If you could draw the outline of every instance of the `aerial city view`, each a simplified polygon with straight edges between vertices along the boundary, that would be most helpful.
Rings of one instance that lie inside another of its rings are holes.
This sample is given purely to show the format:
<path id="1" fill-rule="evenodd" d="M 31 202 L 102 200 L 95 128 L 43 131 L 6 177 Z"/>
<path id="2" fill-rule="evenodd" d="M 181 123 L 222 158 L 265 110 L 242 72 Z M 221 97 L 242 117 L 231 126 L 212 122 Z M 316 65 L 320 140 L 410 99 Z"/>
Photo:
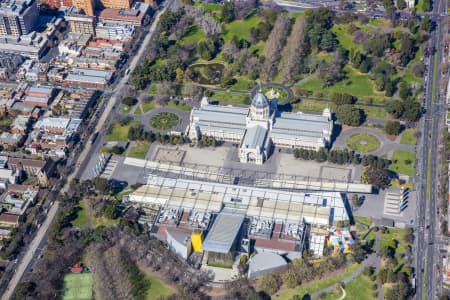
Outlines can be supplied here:
<path id="1" fill-rule="evenodd" d="M 271 300 L 366 300 L 429 299 L 450 300 L 449 168 L 450 164 L 450 24 L 448 0 L 127 0 L 0 0 L 0 299 L 123 300 Z"/>

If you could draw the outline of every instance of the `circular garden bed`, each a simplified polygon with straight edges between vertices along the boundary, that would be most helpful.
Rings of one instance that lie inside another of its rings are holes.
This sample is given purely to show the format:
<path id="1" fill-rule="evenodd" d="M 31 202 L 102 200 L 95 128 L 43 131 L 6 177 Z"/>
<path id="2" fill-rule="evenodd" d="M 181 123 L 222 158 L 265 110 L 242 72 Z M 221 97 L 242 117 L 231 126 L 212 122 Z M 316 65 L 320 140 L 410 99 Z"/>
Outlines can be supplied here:
<path id="1" fill-rule="evenodd" d="M 200 84 L 215 85 L 219 84 L 221 80 L 225 70 L 225 66 L 220 63 L 211 63 L 209 64 L 197 64 L 189 66 L 186 72 L 186 76 L 192 81 Z"/>
<path id="2" fill-rule="evenodd" d="M 266 96 L 269 100 L 276 98 L 278 102 L 283 102 L 288 100 L 289 98 L 289 94 L 287 90 L 283 88 L 276 86 L 278 87 L 270 86 L 266 86 L 262 88 L 262 91 Z"/>
<path id="3" fill-rule="evenodd" d="M 380 147 L 380 143 L 378 139 L 373 135 L 365 133 L 357 133 L 347 138 L 346 143 L 348 147 L 355 151 L 359 153 L 367 153 L 372 152 L 376 150 Z"/>
<path id="4" fill-rule="evenodd" d="M 176 114 L 168 112 L 161 112 L 151 117 L 150 121 L 150 125 L 154 128 L 160 130 L 169 130 L 178 125 L 179 119 L 179 118 Z"/>

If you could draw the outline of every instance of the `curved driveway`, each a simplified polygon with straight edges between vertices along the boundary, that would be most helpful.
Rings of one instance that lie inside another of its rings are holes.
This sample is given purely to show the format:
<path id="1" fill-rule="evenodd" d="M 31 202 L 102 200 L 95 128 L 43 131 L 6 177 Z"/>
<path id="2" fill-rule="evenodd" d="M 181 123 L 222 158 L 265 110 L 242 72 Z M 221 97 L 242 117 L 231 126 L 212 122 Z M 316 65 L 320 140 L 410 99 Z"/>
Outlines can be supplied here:
<path id="1" fill-rule="evenodd" d="M 333 149 L 341 149 L 347 147 L 346 141 L 348 137 L 355 134 L 364 133 L 370 134 L 374 136 L 378 139 L 380 143 L 380 147 L 376 150 L 365 154 L 371 154 L 381 156 L 386 154 L 390 160 L 393 151 L 397 150 L 410 151 L 415 151 L 415 147 L 410 145 L 406 145 L 398 143 L 387 138 L 387 137 L 381 130 L 373 128 L 363 127 L 354 127 L 346 130 L 340 133 L 340 134 L 336 139 L 333 144 Z"/>
<path id="2" fill-rule="evenodd" d="M 159 113 L 166 112 L 174 113 L 179 117 L 179 121 L 178 125 L 173 128 L 169 131 L 177 131 L 183 133 L 184 133 L 186 128 L 189 124 L 190 111 L 183 111 L 175 108 L 169 107 L 164 107 L 160 108 L 155 108 L 142 115 L 137 115 L 118 113 L 122 117 L 131 117 L 135 120 L 139 120 L 147 131 L 160 132 L 169 132 L 167 131 L 161 130 L 156 129 L 150 126 L 150 119 L 155 115 Z"/>

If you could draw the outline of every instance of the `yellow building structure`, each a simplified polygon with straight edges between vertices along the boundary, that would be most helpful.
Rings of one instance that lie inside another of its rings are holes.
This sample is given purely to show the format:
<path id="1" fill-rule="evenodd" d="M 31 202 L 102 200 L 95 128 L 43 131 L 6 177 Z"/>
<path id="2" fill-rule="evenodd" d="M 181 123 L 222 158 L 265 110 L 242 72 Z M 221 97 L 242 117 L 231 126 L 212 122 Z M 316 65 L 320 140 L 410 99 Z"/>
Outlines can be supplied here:
<path id="1" fill-rule="evenodd" d="M 123 9 L 130 9 L 133 2 L 133 0 L 98 0 L 99 4 L 104 8 Z"/>
<path id="2" fill-rule="evenodd" d="M 194 253 L 195 252 L 203 252 L 202 248 L 203 240 L 203 232 L 201 231 L 194 231 L 191 236 L 191 241 Z"/>

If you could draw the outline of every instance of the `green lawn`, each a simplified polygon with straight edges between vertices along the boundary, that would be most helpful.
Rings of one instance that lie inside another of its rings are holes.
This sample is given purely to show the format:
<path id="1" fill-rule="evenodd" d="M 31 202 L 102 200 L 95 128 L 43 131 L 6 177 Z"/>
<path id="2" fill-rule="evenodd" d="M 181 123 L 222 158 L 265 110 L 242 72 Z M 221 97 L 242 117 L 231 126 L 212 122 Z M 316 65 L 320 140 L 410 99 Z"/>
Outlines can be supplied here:
<path id="1" fill-rule="evenodd" d="M 133 192 L 133 189 L 129 187 L 127 187 L 124 189 L 116 195 L 115 195 L 118 200 L 122 200 L 124 196 L 128 195 Z"/>
<path id="2" fill-rule="evenodd" d="M 223 263 L 212 261 L 208 261 L 207 264 L 208 266 L 221 268 L 228 269 L 232 269 L 233 265 L 232 262 L 228 263 Z"/>
<path id="3" fill-rule="evenodd" d="M 390 26 L 389 23 L 389 21 L 380 19 L 370 19 L 368 24 L 373 25 L 371 26 L 381 27 L 385 27 L 385 28 Z"/>
<path id="4" fill-rule="evenodd" d="M 149 87 L 148 90 L 148 94 L 153 95 L 155 95 L 157 91 L 157 85 L 156 83 L 152 83 Z"/>
<path id="5" fill-rule="evenodd" d="M 142 109 L 140 105 L 138 105 L 135 111 L 135 115 L 140 115 L 144 114 L 153 109 L 154 109 L 155 105 L 155 103 L 154 101 L 150 101 L 142 104 Z"/>
<path id="6" fill-rule="evenodd" d="M 147 277 L 150 282 L 150 287 L 147 292 L 147 296 L 146 299 L 149 300 L 155 300 L 161 298 L 159 297 L 163 297 L 168 296 L 176 292 L 173 289 L 165 284 L 160 280 L 156 278 L 152 277 Z"/>
<path id="7" fill-rule="evenodd" d="M 250 51 L 261 56 L 262 55 L 263 55 L 264 48 L 265 46 L 265 42 L 263 41 L 261 41 L 256 44 L 251 45 L 249 49 L 249 51 Z"/>
<path id="8" fill-rule="evenodd" d="M 93 282 L 92 273 L 84 273 L 80 274 L 66 274 L 64 277 L 64 285 L 63 283 L 64 293 L 63 300 L 88 300 L 93 299 L 92 288 Z"/>
<path id="9" fill-rule="evenodd" d="M 414 145 L 413 146 L 417 144 L 416 131 L 417 133 L 416 129 L 406 129 L 402 134 L 400 141 L 401 144 L 412 145 Z"/>
<path id="10" fill-rule="evenodd" d="M 364 240 L 368 243 L 370 243 L 370 241 L 374 241 L 375 242 L 376 237 L 376 233 L 374 229 L 369 229 L 361 234 L 358 238 L 363 238 L 364 236 Z"/>
<path id="11" fill-rule="evenodd" d="M 128 125 L 122 126 L 116 121 L 113 125 L 111 132 L 105 138 L 105 140 L 109 142 L 112 141 L 123 142 L 127 142 L 128 140 L 128 132 L 131 126 L 136 125 L 137 125 L 141 122 L 137 121 L 131 121 Z"/>
<path id="12" fill-rule="evenodd" d="M 124 105 L 126 104 L 121 104 L 121 112 L 124 113 L 130 113 L 130 112 L 132 108 L 132 106 Z"/>
<path id="13" fill-rule="evenodd" d="M 376 290 L 372 289 L 374 285 L 374 281 L 370 280 L 372 279 L 365 275 L 361 275 L 346 284 L 344 288 L 346 292 L 345 300 L 377 300 L 376 294 Z M 325 295 L 325 296 L 318 298 L 324 300 L 335 300 L 340 298 L 342 294 L 341 290 L 337 291 L 334 291 Z"/>
<path id="14" fill-rule="evenodd" d="M 291 16 L 292 18 L 296 18 L 300 16 L 304 16 L 305 14 L 304 12 L 294 11 L 296 12 L 291 12 Z"/>
<path id="15" fill-rule="evenodd" d="M 292 108 L 296 111 L 307 112 L 322 113 L 325 108 L 329 108 L 331 107 L 331 103 L 319 101 L 302 99 L 299 103 L 295 103 Z"/>
<path id="16" fill-rule="evenodd" d="M 390 187 L 395 188 L 399 188 L 401 187 L 398 181 L 399 180 L 391 180 L 390 185 Z M 414 187 L 413 183 L 409 182 L 408 182 L 403 185 L 401 185 L 405 188 L 409 188 L 411 190 L 415 189 L 414 188 Z"/>
<path id="17" fill-rule="evenodd" d="M 365 217 L 358 216 L 354 216 L 354 218 L 355 222 L 356 222 L 369 226 L 373 223 L 372 222 L 369 218 Z"/>
<path id="18" fill-rule="evenodd" d="M 395 256 L 396 256 L 398 263 L 396 267 L 395 265 L 394 271 L 400 270 L 410 275 L 411 271 L 411 267 L 410 269 L 405 262 L 403 255 L 408 249 L 408 243 L 404 242 L 403 238 L 406 232 L 406 229 L 395 229 L 389 228 L 389 232 L 385 234 L 381 234 L 380 243 L 380 248 L 390 246 L 397 250 Z"/>
<path id="19" fill-rule="evenodd" d="M 115 219 L 111 219 L 101 216 L 103 217 L 92 218 L 91 223 L 92 227 L 95 228 L 102 226 L 106 227 L 115 225 L 119 224 L 119 218 Z"/>
<path id="20" fill-rule="evenodd" d="M 86 226 L 89 217 L 87 213 L 86 202 L 85 198 L 79 202 L 79 207 L 82 208 L 78 211 L 77 218 L 73 221 L 71 222 L 73 226 L 77 227 L 81 227 Z M 101 226 L 101 225 L 106 226 L 110 226 L 115 225 L 119 223 L 119 219 L 111 219 L 104 217 L 99 217 L 97 218 L 92 216 L 90 219 L 91 223 L 91 226 L 94 228 Z"/>
<path id="21" fill-rule="evenodd" d="M 361 266 L 355 263 L 356 264 L 351 264 L 346 267 L 344 272 L 333 276 L 317 280 L 307 283 L 303 284 L 300 286 L 293 289 L 289 289 L 282 292 L 275 294 L 271 299 L 283 300 L 287 300 L 291 299 L 295 295 L 299 295 L 301 300 L 304 295 L 313 293 L 321 290 L 330 286 L 332 286 L 341 281 L 355 271 Z"/>
<path id="22" fill-rule="evenodd" d="M 373 287 L 375 282 L 371 280 L 368 276 L 360 275 L 355 279 L 349 282 L 345 287 L 346 293 L 347 293 L 346 300 L 376 300 L 377 298 L 373 293 L 373 289 L 371 292 L 371 287 Z"/>
<path id="23" fill-rule="evenodd" d="M 362 45 L 353 43 L 353 37 L 349 34 L 347 33 L 348 25 L 349 24 L 336 24 L 332 26 L 332 31 L 336 36 L 338 40 L 340 45 L 347 50 L 354 49 L 362 50 Z"/>
<path id="24" fill-rule="evenodd" d="M 71 222 L 74 227 L 80 227 L 80 228 L 85 226 L 87 222 L 87 213 L 85 207 L 85 202 L 84 200 L 80 200 L 79 203 L 79 208 L 80 208 L 77 214 L 77 218 Z"/>
<path id="25" fill-rule="evenodd" d="M 418 1 L 416 5 L 416 11 L 419 12 L 423 12 L 423 0 L 418 0 Z"/>
<path id="26" fill-rule="evenodd" d="M 384 234 L 381 234 L 380 241 L 380 248 L 382 248 L 387 246 L 391 246 L 396 249 L 396 254 L 400 254 L 405 253 L 407 249 L 407 244 L 403 241 L 403 237 L 405 233 L 405 229 L 398 229 L 388 228 L 389 232 Z M 397 241 L 397 249 L 395 246 L 396 242 L 394 241 Z"/>
<path id="27" fill-rule="evenodd" d="M 334 92 L 341 93 L 344 91 L 354 96 L 358 97 L 359 100 L 363 100 L 365 98 L 372 98 L 375 102 L 384 98 L 385 97 L 384 92 L 379 92 L 375 90 L 374 84 L 367 74 L 362 73 L 355 69 L 349 65 L 344 66 L 344 71 L 346 74 L 346 78 L 332 86 L 328 87 L 324 87 L 322 82 L 319 78 L 314 78 L 298 86 L 303 89 L 322 94 L 323 97 L 328 97 Z"/>
<path id="28" fill-rule="evenodd" d="M 176 114 L 169 112 L 161 112 L 151 117 L 150 122 L 150 126 L 156 129 L 161 130 L 169 130 L 176 126 L 179 122 L 179 118 Z"/>
<path id="29" fill-rule="evenodd" d="M 130 150 L 128 154 L 129 157 L 144 159 L 149 149 L 150 145 L 150 143 L 148 142 L 138 142 L 136 146 L 133 146 Z"/>
<path id="30" fill-rule="evenodd" d="M 113 147 L 108 147 L 104 146 L 106 147 L 101 147 L 99 151 L 99 152 L 107 154 L 111 154 L 116 155 L 124 156 L 125 153 L 127 148 L 128 148 L 128 145 L 121 154 L 117 154 L 113 153 L 112 148 Z"/>
<path id="31" fill-rule="evenodd" d="M 418 62 L 423 58 L 423 54 L 421 49 L 419 49 L 416 53 L 414 59 L 409 63 L 401 77 L 401 81 L 407 82 L 411 85 L 421 85 L 422 81 L 422 77 L 418 77 L 412 72 L 412 68 L 414 64 Z"/>
<path id="32" fill-rule="evenodd" d="M 361 105 L 357 105 L 355 106 L 363 110 L 366 115 L 367 118 L 382 119 L 386 119 L 387 117 L 387 113 L 385 108 L 384 107 L 366 106 Z"/>
<path id="33" fill-rule="evenodd" d="M 204 32 L 195 24 L 191 25 L 190 25 L 188 29 L 188 33 L 183 37 L 181 42 L 184 43 L 194 43 L 206 38 L 206 36 Z"/>
<path id="34" fill-rule="evenodd" d="M 373 135 L 365 133 L 360 133 L 352 135 L 346 140 L 347 147 L 348 146 L 349 147 L 353 150 L 360 153 L 368 153 L 374 151 L 380 147 L 380 143 L 378 139 Z"/>
<path id="35" fill-rule="evenodd" d="M 231 87 L 231 89 L 238 90 L 251 90 L 249 89 L 249 85 L 251 82 L 252 81 L 244 77 L 238 77 L 240 78 L 236 78 L 236 83 L 234 83 Z"/>
<path id="36" fill-rule="evenodd" d="M 250 96 L 250 94 L 242 93 L 237 93 L 222 91 L 214 91 L 214 96 L 210 97 L 211 101 L 217 101 L 221 103 L 222 104 L 237 104 L 244 105 L 246 97 L 248 100 Z"/>
<path id="37" fill-rule="evenodd" d="M 222 36 L 225 42 L 229 42 L 233 37 L 233 36 L 237 36 L 240 39 L 250 40 L 251 34 L 250 35 L 250 30 L 252 27 L 256 27 L 262 20 L 261 18 L 254 16 L 251 17 L 244 20 L 236 20 L 226 25 L 225 24 L 224 32 Z"/>
<path id="38" fill-rule="evenodd" d="M 404 174 L 409 176 L 413 176 L 414 175 L 415 153 L 410 151 L 397 150 L 393 152 L 392 160 L 392 164 L 390 165 L 390 169 L 395 172 L 400 174 Z"/>
<path id="39" fill-rule="evenodd" d="M 190 105 L 186 104 L 177 104 L 174 102 L 170 102 L 165 106 L 169 107 L 184 111 L 189 111 L 193 108 Z"/>
<path id="40" fill-rule="evenodd" d="M 222 9 L 222 5 L 220 4 L 209 3 L 205 3 L 198 1 L 200 2 L 195 2 L 195 6 L 202 6 L 205 12 L 218 12 L 220 13 Z"/>

